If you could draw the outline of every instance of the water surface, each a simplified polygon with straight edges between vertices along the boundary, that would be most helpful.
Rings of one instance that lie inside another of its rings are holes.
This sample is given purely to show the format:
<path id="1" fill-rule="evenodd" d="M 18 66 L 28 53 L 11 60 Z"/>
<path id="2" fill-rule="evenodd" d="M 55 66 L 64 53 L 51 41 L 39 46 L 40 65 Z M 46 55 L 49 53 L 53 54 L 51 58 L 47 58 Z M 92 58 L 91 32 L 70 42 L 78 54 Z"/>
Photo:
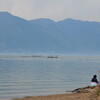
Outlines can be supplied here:
<path id="1" fill-rule="evenodd" d="M 98 70 L 99 72 L 100 68 L 100 57 L 85 57 L 79 56 L 81 57 L 75 56 L 77 57 L 68 56 L 67 57 L 49 58 L 26 58 L 17 57 L 13 58 L 9 57 L 5 58 L 1 57 L 0 60 L 0 100 L 5 100 L 9 98 L 14 98 L 27 96 L 31 96 L 46 95 L 51 94 L 66 93 L 66 90 L 71 90 L 77 88 L 86 86 L 90 84 L 90 81 L 93 75 L 96 74 L 99 76 Z"/>

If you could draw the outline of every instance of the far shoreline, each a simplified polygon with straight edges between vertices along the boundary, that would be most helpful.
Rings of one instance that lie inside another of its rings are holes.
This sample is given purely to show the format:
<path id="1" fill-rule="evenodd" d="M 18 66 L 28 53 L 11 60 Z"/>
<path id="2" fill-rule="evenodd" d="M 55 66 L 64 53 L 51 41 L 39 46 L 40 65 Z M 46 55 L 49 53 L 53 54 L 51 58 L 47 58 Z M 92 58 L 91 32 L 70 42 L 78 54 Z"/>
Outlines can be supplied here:
<path id="1" fill-rule="evenodd" d="M 88 59 L 92 57 L 97 58 L 99 58 L 100 56 L 98 55 L 73 55 L 59 54 L 0 54 L 0 58 L 56 58 L 54 59 L 61 58 L 70 58 L 68 59 L 73 58 L 73 59 L 78 58 L 76 59 L 80 58 L 88 58 Z"/>
<path id="2" fill-rule="evenodd" d="M 60 56 L 56 55 L 45 55 L 33 54 L 0 54 L 0 58 L 58 58 Z"/>

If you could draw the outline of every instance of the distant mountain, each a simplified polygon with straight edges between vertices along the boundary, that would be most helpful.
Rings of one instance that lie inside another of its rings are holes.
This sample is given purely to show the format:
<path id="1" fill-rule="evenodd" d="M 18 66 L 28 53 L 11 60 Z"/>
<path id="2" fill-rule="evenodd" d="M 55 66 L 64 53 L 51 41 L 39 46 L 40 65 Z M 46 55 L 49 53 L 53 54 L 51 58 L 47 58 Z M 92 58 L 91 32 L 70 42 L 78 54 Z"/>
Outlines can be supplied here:
<path id="1" fill-rule="evenodd" d="M 53 53 L 60 54 L 58 53 L 65 54 L 93 54 L 100 55 L 100 24 L 99 22 L 95 22 L 83 21 L 71 19 L 70 18 L 60 21 L 56 22 L 50 19 L 40 18 L 41 19 L 29 20 L 31 21 L 15 16 L 14 16 L 7 12 L 0 12 L 0 53 L 25 53 L 29 52 L 34 53 L 46 53 L 50 54 Z"/>

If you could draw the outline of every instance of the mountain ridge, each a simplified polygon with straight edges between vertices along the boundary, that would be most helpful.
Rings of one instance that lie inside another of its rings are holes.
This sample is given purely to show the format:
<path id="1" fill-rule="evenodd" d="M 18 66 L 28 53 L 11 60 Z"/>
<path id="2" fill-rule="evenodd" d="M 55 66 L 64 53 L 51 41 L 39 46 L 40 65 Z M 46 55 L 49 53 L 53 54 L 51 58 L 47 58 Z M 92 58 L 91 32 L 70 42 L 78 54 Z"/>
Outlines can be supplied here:
<path id="1" fill-rule="evenodd" d="M 19 53 L 23 53 L 27 52 L 34 53 L 50 53 L 74 54 L 100 54 L 100 38 L 99 40 L 100 34 L 100 22 L 83 21 L 72 19 L 70 18 L 59 21 L 54 21 L 51 19 L 46 18 L 42 18 L 31 20 L 27 20 L 11 14 L 7 12 L 0 12 L 0 53 L 13 53 L 11 52 Z"/>

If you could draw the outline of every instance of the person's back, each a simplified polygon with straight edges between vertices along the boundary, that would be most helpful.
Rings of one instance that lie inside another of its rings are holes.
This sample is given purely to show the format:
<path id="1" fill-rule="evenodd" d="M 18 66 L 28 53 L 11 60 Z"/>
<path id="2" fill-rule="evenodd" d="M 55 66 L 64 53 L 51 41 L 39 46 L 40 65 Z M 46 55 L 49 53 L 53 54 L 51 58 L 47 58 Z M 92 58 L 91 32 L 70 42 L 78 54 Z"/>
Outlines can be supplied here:
<path id="1" fill-rule="evenodd" d="M 97 75 L 94 75 L 91 81 L 91 86 L 96 86 L 98 84 Z"/>

